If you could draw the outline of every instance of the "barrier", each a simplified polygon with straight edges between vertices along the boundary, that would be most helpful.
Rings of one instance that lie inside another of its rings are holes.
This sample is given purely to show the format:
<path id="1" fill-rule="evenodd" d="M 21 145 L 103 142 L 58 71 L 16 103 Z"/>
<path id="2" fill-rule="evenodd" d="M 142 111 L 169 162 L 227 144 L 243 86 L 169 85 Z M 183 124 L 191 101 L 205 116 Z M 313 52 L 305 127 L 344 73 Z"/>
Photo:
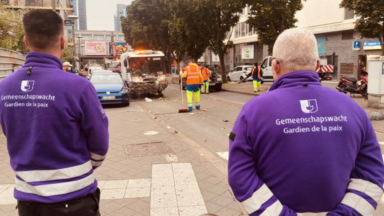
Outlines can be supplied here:
<path id="1" fill-rule="evenodd" d="M 0 48 L 0 81 L 15 70 L 21 67 L 25 62 L 25 57 L 23 54 L 13 51 L 2 48 Z"/>

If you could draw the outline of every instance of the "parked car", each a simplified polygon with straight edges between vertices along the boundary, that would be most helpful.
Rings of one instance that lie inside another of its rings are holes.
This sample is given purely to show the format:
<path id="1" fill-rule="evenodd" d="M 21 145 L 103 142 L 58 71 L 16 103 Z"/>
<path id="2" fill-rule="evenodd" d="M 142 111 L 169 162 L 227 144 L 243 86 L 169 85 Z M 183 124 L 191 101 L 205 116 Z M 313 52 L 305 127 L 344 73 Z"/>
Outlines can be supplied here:
<path id="1" fill-rule="evenodd" d="M 245 77 L 246 79 L 247 74 L 249 74 L 252 70 L 253 66 L 251 65 L 241 65 L 243 66 L 238 66 L 236 67 L 231 71 L 227 74 L 227 81 L 242 81 Z M 246 80 L 252 80 L 252 77 L 250 77 Z"/>
<path id="2" fill-rule="evenodd" d="M 99 101 L 100 99 L 101 104 L 122 104 L 128 106 L 130 105 L 129 89 L 127 83 L 123 81 L 119 73 L 115 73 L 111 71 L 105 70 L 98 70 L 93 72 L 89 80 L 95 88 L 98 95 Z"/>
<path id="3" fill-rule="evenodd" d="M 222 87 L 222 78 L 220 73 L 214 70 L 208 65 L 206 66 L 212 73 L 210 75 L 209 82 L 209 86 L 210 90 L 212 88 L 216 90 L 217 91 L 221 91 Z M 182 89 L 185 90 L 186 88 L 186 80 L 184 77 L 182 80 Z M 180 85 L 180 81 L 179 79 L 179 83 Z"/>

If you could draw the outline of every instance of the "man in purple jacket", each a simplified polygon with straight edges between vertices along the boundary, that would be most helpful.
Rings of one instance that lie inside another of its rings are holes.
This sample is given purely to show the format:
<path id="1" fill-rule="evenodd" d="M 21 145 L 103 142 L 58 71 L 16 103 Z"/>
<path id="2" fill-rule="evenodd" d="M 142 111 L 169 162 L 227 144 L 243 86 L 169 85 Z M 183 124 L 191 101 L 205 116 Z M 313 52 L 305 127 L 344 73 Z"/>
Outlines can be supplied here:
<path id="1" fill-rule="evenodd" d="M 384 167 L 380 148 L 370 121 L 365 111 L 346 95 L 321 85 L 315 70 L 319 63 L 316 39 L 312 33 L 302 29 L 290 29 L 283 32 L 276 41 L 273 50 L 272 68 L 275 81 L 268 92 L 253 99 L 245 105 L 240 113 L 230 136 L 229 168 L 229 183 L 237 199 L 251 216 L 259 215 L 282 216 L 304 215 L 311 212 L 315 215 L 343 215 L 347 216 L 373 215 L 383 193 Z"/>
<path id="2" fill-rule="evenodd" d="M 25 66 L 5 78 L 0 85 L 0 119 L 2 128 L 7 140 L 7 145 L 10 157 L 10 163 L 16 174 L 14 195 L 18 202 L 19 215 L 26 216 L 60 216 L 64 215 L 77 216 L 94 216 L 99 215 L 98 205 L 100 192 L 97 188 L 97 183 L 93 171 L 104 161 L 108 148 L 108 121 L 92 84 L 87 80 L 63 71 L 60 59 L 64 48 L 63 21 L 56 12 L 49 10 L 33 10 L 24 15 L 23 22 L 25 33 L 24 41 L 31 51 L 27 54 Z"/>

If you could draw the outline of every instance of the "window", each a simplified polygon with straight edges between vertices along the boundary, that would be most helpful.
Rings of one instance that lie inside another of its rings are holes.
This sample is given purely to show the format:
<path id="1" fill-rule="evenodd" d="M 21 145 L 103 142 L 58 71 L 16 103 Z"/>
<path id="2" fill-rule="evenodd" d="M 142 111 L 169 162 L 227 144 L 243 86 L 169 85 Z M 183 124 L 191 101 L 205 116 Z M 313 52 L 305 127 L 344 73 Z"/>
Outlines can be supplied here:
<path id="1" fill-rule="evenodd" d="M 107 41 L 111 41 L 112 35 L 106 35 Z M 113 35 L 114 41 L 116 41 L 117 37 L 116 35 Z"/>
<path id="2" fill-rule="evenodd" d="M 0 4 L 9 4 L 9 0 L 0 0 Z"/>
<path id="3" fill-rule="evenodd" d="M 118 35 L 118 40 L 120 41 L 124 41 L 125 39 L 124 35 L 120 35 L 119 37 Z"/>
<path id="4" fill-rule="evenodd" d="M 234 27 L 235 29 L 234 28 L 235 32 L 235 38 L 241 37 L 240 36 L 240 24 L 239 23 L 235 25 L 237 26 Z"/>
<path id="5" fill-rule="evenodd" d="M 83 40 L 87 41 L 92 40 L 92 35 L 82 35 L 82 40 Z"/>
<path id="6" fill-rule="evenodd" d="M 43 6 L 43 0 L 26 0 L 25 4 L 27 5 L 25 6 Z"/>
<path id="7" fill-rule="evenodd" d="M 354 15 L 354 11 L 350 10 L 349 10 L 345 8 L 344 12 L 345 14 L 344 13 L 344 18 L 345 20 L 349 19 L 353 19 L 355 14 Z"/>
<path id="8" fill-rule="evenodd" d="M 246 24 L 247 23 L 243 22 L 241 24 L 241 37 L 247 36 L 246 35 Z"/>
<path id="9" fill-rule="evenodd" d="M 342 40 L 347 40 L 354 39 L 354 31 L 352 30 L 348 31 L 343 31 L 342 34 Z"/>
<path id="10" fill-rule="evenodd" d="M 104 35 L 94 35 L 94 40 L 104 40 Z"/>

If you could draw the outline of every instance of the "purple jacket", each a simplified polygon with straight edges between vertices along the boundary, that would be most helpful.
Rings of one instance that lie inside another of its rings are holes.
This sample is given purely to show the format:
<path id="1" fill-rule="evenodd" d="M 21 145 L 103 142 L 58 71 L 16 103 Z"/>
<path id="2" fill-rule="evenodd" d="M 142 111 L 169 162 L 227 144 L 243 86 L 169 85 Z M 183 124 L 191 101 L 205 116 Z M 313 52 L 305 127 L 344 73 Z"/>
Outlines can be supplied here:
<path id="1" fill-rule="evenodd" d="M 384 167 L 380 147 L 370 121 L 365 111 L 346 95 L 320 85 L 316 72 L 306 71 L 298 71 L 281 76 L 271 87 L 270 91 L 253 99 L 245 105 L 240 113 L 230 136 L 229 167 L 229 183 L 237 200 L 241 202 L 250 215 L 272 215 L 289 216 L 301 213 L 315 212 L 319 215 L 372 215 L 383 193 L 384 173 Z"/>
<path id="2" fill-rule="evenodd" d="M 54 203 L 77 198 L 93 193 L 98 186 L 92 170 L 102 164 L 108 149 L 108 120 L 99 101 L 95 90 L 89 81 L 79 76 L 62 71 L 62 64 L 60 60 L 52 55 L 36 52 L 32 52 L 27 55 L 25 66 L 5 78 L 0 84 L 0 119 L 2 128 L 7 140 L 8 151 L 11 159 L 10 163 L 16 174 L 14 195 L 17 200 L 50 203 Z M 32 67 L 30 75 L 26 73 Z"/>

